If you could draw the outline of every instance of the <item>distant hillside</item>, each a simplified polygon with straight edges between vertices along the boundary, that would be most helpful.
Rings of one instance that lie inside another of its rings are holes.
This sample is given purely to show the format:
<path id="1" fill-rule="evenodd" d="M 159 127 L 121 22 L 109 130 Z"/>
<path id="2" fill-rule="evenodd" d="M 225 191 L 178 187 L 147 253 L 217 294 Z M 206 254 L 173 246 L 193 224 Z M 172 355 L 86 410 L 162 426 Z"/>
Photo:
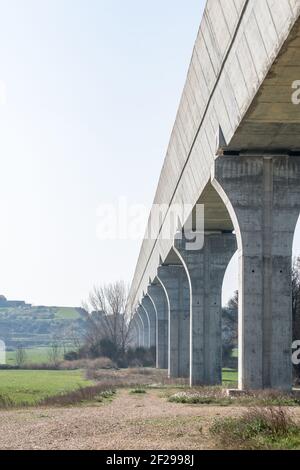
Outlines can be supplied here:
<path id="1" fill-rule="evenodd" d="M 16 349 L 19 345 L 25 348 L 46 347 L 56 341 L 68 347 L 74 347 L 83 337 L 85 330 L 85 319 L 83 310 L 79 308 L 53 307 L 40 306 L 34 307 L 26 304 L 15 307 L 0 307 L 0 339 L 6 343 L 7 350 L 11 350 Z"/>

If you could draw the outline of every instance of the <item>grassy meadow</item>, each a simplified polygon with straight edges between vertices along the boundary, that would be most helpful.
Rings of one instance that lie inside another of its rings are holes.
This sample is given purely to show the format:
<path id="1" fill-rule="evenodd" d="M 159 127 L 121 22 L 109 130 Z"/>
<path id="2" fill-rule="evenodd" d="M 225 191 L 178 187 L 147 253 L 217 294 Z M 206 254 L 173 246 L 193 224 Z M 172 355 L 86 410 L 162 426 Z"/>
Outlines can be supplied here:
<path id="1" fill-rule="evenodd" d="M 8 397 L 17 406 L 22 404 L 35 405 L 43 399 L 47 397 L 72 391 L 82 387 L 90 386 L 92 383 L 84 378 L 82 371 L 55 371 L 15 370 L 0 370 L 0 397 Z"/>
<path id="2" fill-rule="evenodd" d="M 230 369 L 224 368 L 223 371 L 223 385 L 229 388 L 233 388 L 237 387 L 238 381 L 238 371 L 234 369 Z"/>
<path id="3" fill-rule="evenodd" d="M 36 363 L 34 364 L 48 363 L 49 361 L 49 353 L 51 348 L 47 347 L 35 347 L 37 348 L 33 348 L 25 349 L 26 361 L 24 361 L 28 364 L 29 364 Z M 6 354 L 6 363 L 9 365 L 16 365 L 16 351 L 7 351 Z M 61 350 L 60 353 L 61 359 L 63 359 L 63 350 Z"/>

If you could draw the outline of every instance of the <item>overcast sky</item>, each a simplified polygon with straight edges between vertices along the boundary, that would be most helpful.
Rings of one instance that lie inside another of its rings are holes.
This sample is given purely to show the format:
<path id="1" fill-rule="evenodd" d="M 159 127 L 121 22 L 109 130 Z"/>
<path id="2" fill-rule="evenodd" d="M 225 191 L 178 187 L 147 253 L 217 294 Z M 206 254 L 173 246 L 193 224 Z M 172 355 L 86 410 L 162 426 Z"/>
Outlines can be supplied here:
<path id="1" fill-rule="evenodd" d="M 118 279 L 131 282 L 140 246 L 139 240 L 102 242 L 97 235 L 97 211 L 103 203 L 117 203 L 120 197 L 126 197 L 130 203 L 151 205 L 178 106 L 203 9 L 203 0 L 0 0 L 0 157 L 1 161 L 0 194 L 1 219 L 0 240 L 0 293 L 11 299 L 22 299 L 37 304 L 77 306 L 86 298 L 93 285 Z M 233 262 L 225 281 L 224 298 L 228 297 L 236 287 L 236 268 Z"/>

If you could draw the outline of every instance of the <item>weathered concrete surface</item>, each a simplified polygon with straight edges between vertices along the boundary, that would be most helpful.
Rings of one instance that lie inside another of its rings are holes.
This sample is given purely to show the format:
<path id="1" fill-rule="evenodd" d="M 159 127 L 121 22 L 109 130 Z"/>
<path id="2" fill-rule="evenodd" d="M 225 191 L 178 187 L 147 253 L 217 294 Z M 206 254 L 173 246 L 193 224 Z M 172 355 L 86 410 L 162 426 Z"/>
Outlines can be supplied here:
<path id="1" fill-rule="evenodd" d="M 300 107 L 292 103 L 293 82 L 300 79 L 300 0 L 208 0 L 197 38 L 180 104 L 160 178 L 149 223 L 155 221 L 155 236 L 143 241 L 130 292 L 130 303 L 134 311 L 148 287 L 155 279 L 160 265 L 173 264 L 175 257 L 173 243 L 178 226 L 174 227 L 168 238 L 162 237 L 169 214 L 173 212 L 181 227 L 186 225 L 188 214 L 183 215 L 182 207 L 189 204 L 193 209 L 198 202 L 205 205 L 204 229 L 222 232 L 236 230 L 240 255 L 240 360 L 240 388 L 289 388 L 291 384 L 290 342 L 291 337 L 290 282 L 291 245 L 295 226 L 299 214 L 298 193 L 298 166 L 300 146 Z M 166 275 L 164 282 L 169 284 L 170 296 L 176 300 L 174 284 Z M 169 343 L 176 344 L 170 336 L 173 326 L 169 321 Z M 169 313 L 173 308 L 176 329 L 176 308 L 171 306 L 168 299 Z M 178 349 L 174 348 L 175 361 L 179 362 Z M 215 166 L 215 177 L 212 182 L 211 173 Z M 216 154 L 225 156 L 216 160 Z M 181 294 L 187 290 L 180 286 Z M 264 158 L 273 155 L 277 158 Z"/>
<path id="2" fill-rule="evenodd" d="M 187 78 L 155 197 L 154 203 L 175 204 L 196 203 L 209 185 L 211 168 L 214 161 L 216 149 L 216 136 L 221 126 L 226 144 L 222 150 L 300 148 L 300 135 L 298 128 L 300 121 L 299 107 L 290 104 L 289 97 L 293 80 L 299 80 L 299 24 L 300 2 L 296 0 L 208 0 L 193 53 Z M 142 246 L 130 292 L 130 299 L 133 308 L 138 304 L 151 281 L 155 279 L 160 259 L 164 262 L 172 247 L 173 239 L 163 240 L 158 236 L 162 227 L 158 226 L 156 240 L 145 240 Z M 230 220 L 220 204 L 218 218 L 214 224 L 214 229 L 223 230 L 230 225 Z M 153 212 L 153 219 L 158 218 L 156 207 Z"/>
<path id="3" fill-rule="evenodd" d="M 136 318 L 134 317 L 132 321 L 132 331 L 131 346 L 135 348 L 139 347 L 140 345 L 140 333 L 138 323 Z"/>
<path id="4" fill-rule="evenodd" d="M 224 156 L 216 159 L 213 180 L 213 184 L 222 197 L 232 217 L 237 235 L 239 254 L 239 383 L 240 389 L 261 389 L 265 388 L 288 389 L 292 387 L 292 367 L 291 356 L 292 334 L 291 275 L 292 248 L 294 232 L 300 211 L 300 158 L 288 156 Z"/>
<path id="5" fill-rule="evenodd" d="M 164 291 L 160 284 L 154 284 L 148 287 L 148 294 L 153 303 L 154 303 L 157 315 L 157 329 L 156 333 L 157 337 L 156 358 L 156 364 L 157 368 L 162 369 L 168 369 L 168 310 L 167 299 Z"/>
<path id="6" fill-rule="evenodd" d="M 225 272 L 230 260 L 237 249 L 236 238 L 233 234 L 209 233 L 205 235 L 203 249 L 194 251 L 188 250 L 186 246 L 186 238 L 175 238 L 175 249 L 184 266 L 189 280 L 190 296 L 190 316 L 191 320 L 190 339 L 190 385 L 216 385 L 222 383 L 222 288 Z"/>
<path id="7" fill-rule="evenodd" d="M 169 377 L 175 378 L 179 377 L 188 378 L 190 369 L 190 304 L 188 280 L 183 265 L 163 266 L 158 268 L 158 279 L 165 292 L 167 298 L 169 322 L 168 344 L 169 348 L 168 355 L 168 365 Z"/>
<path id="8" fill-rule="evenodd" d="M 143 347 L 144 345 L 144 327 L 143 322 L 137 310 L 134 317 L 138 328 L 139 337 L 138 338 L 138 345 L 139 347 Z"/>
<path id="9" fill-rule="evenodd" d="M 145 349 L 150 347 L 150 324 L 147 312 L 146 311 L 143 307 L 144 306 L 140 305 L 137 310 L 138 315 L 140 319 L 142 335 L 142 345 Z"/>
<path id="10" fill-rule="evenodd" d="M 146 311 L 149 319 L 150 327 L 150 347 L 156 347 L 156 311 L 153 304 L 148 295 L 147 295 L 143 298 L 142 302 L 142 306 Z"/>

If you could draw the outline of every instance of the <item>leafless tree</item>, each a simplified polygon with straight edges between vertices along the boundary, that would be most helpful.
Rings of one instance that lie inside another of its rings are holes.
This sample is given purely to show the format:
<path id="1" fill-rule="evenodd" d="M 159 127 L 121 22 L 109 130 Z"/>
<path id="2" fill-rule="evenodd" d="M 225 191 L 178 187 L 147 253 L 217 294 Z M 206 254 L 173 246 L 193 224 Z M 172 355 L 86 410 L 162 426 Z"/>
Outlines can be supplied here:
<path id="1" fill-rule="evenodd" d="M 89 344 L 95 343 L 102 339 L 108 339 L 114 346 L 116 350 L 124 354 L 131 340 L 132 320 L 132 314 L 127 307 L 128 292 L 128 288 L 122 280 L 117 282 L 94 288 L 89 296 L 88 302 L 83 304 L 83 308 L 88 312 L 87 319 L 88 325 L 86 339 Z"/>
<path id="2" fill-rule="evenodd" d="M 54 367 L 58 367 L 61 357 L 61 347 L 58 341 L 56 340 L 54 340 L 51 344 L 49 349 L 48 352 L 48 357 L 49 361 Z"/>
<path id="3" fill-rule="evenodd" d="M 79 349 L 81 345 L 81 341 L 78 333 L 78 329 L 75 328 L 72 324 L 67 333 L 67 337 L 71 339 L 69 340 L 73 343 L 72 344 L 76 351 L 77 350 Z"/>
<path id="4" fill-rule="evenodd" d="M 18 367 L 23 367 L 26 362 L 26 352 L 23 346 L 18 346 L 16 353 L 16 363 Z"/>

